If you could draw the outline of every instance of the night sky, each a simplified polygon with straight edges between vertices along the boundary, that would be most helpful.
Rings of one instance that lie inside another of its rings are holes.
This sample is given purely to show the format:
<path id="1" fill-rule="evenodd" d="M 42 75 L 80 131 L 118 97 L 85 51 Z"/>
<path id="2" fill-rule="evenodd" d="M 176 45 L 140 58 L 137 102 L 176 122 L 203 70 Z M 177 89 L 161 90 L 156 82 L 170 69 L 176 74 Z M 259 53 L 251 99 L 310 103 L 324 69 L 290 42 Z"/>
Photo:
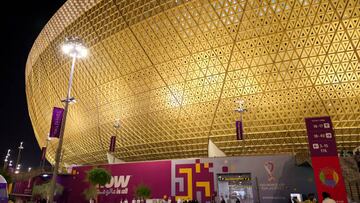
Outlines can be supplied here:
<path id="1" fill-rule="evenodd" d="M 35 138 L 27 107 L 25 88 L 25 66 L 28 54 L 37 36 L 48 21 L 60 7 L 64 4 L 65 0 L 37 0 L 33 1 L 8 1 L 2 6 L 1 17 L 1 49 L 0 56 L 1 60 L 0 71 L 1 95 L 1 103 L 0 107 L 1 111 L 0 134 L 1 139 L 0 144 L 0 162 L 2 167 L 6 153 L 9 147 L 12 151 L 10 160 L 16 161 L 17 151 L 20 141 L 24 141 L 24 149 L 22 152 L 21 164 L 23 165 L 22 170 L 26 170 L 29 167 L 38 167 L 40 160 L 40 149 Z"/>

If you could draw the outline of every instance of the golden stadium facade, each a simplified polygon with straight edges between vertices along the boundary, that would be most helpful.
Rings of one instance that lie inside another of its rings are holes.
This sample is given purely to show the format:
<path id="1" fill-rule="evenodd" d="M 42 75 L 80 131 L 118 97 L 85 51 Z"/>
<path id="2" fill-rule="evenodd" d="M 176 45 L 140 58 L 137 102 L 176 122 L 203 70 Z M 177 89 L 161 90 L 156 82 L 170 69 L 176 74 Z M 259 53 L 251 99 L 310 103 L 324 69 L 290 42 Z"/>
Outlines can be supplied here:
<path id="1" fill-rule="evenodd" d="M 66 94 L 71 60 L 60 52 L 60 45 L 67 36 L 79 36 L 89 46 L 89 56 L 76 62 L 72 94 L 78 102 L 70 106 L 65 132 L 63 164 L 93 164 L 105 162 L 111 135 L 117 135 L 116 157 L 126 161 L 199 157 L 207 156 L 207 146 L 209 138 L 229 156 L 241 155 L 289 153 L 308 150 L 304 117 L 331 115 L 335 130 L 338 149 L 351 149 L 359 145 L 360 123 L 360 0 L 134 0 L 68 0 L 48 23 L 37 38 L 29 55 L 26 67 L 26 89 L 29 112 L 39 146 L 44 146 L 50 127 L 53 106 L 61 107 Z M 245 141 L 236 141 L 235 122 L 240 116 L 235 111 L 239 100 L 244 100 L 247 111 L 243 114 Z M 51 140 L 47 157 L 50 162 L 54 162 L 54 154 L 57 143 Z M 120 127 L 117 134 L 114 126 L 115 119 L 120 119 Z"/>

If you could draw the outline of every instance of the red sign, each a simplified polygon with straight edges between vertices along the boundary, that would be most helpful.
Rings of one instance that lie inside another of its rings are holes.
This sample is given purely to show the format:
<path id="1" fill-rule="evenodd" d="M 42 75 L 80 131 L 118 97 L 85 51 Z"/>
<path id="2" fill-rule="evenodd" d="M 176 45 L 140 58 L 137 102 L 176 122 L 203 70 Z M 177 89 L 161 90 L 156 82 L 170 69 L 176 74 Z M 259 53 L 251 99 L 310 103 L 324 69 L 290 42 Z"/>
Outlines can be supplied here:
<path id="1" fill-rule="evenodd" d="M 336 141 L 334 132 L 330 117 L 325 117 L 305 118 L 309 143 L 309 147 L 311 155 L 314 174 L 317 191 L 320 202 L 322 201 L 322 192 L 328 192 L 334 200 L 338 203 L 347 203 L 347 198 L 346 194 L 344 181 L 343 179 L 339 162 L 337 155 Z"/>
<path id="2" fill-rule="evenodd" d="M 328 192 L 334 200 L 338 203 L 347 203 L 347 199 L 344 182 L 338 158 L 337 156 L 331 156 L 327 157 L 312 157 L 312 164 L 317 191 L 319 198 L 319 202 L 322 202 L 322 195 L 321 197 L 322 192 Z"/>

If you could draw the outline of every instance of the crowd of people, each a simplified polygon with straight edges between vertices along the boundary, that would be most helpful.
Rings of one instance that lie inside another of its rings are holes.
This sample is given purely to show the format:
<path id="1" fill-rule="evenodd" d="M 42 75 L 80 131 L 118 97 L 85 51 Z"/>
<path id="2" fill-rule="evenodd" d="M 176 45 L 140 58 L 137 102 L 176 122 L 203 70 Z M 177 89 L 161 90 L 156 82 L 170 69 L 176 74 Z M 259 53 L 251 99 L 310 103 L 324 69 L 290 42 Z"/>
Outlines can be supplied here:
<path id="1" fill-rule="evenodd" d="M 358 148 L 355 152 L 355 153 L 352 151 L 345 150 L 341 150 L 339 154 L 340 157 L 353 157 L 357 164 L 357 166 L 360 173 L 360 151 Z"/>
<path id="2" fill-rule="evenodd" d="M 310 193 L 306 196 L 302 198 L 305 200 L 301 201 L 296 197 L 293 197 L 292 201 L 290 202 L 293 203 L 320 203 L 316 200 L 315 195 L 314 193 Z M 322 195 L 323 199 L 321 203 L 332 203 L 336 203 L 336 201 L 330 197 L 332 196 L 327 192 L 322 192 Z"/>
<path id="3" fill-rule="evenodd" d="M 220 202 L 221 203 L 227 203 L 227 200 L 226 202 L 224 198 L 222 195 Z M 241 203 L 241 200 L 237 197 L 235 202 L 237 203 Z"/>
<path id="4" fill-rule="evenodd" d="M 198 200 L 194 199 L 196 200 L 185 200 L 181 203 L 199 203 Z"/>

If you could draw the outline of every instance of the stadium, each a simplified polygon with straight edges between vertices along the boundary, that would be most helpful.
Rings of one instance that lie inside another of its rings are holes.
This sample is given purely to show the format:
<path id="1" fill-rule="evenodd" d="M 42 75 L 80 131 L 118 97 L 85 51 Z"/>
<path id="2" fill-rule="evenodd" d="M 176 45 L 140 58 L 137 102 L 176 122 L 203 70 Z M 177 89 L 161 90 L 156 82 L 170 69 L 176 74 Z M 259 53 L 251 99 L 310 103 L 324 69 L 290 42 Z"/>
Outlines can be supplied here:
<path id="1" fill-rule="evenodd" d="M 64 136 L 62 165 L 106 163 L 111 136 L 117 136 L 115 157 L 126 162 L 135 161 L 207 157 L 209 139 L 228 156 L 293 154 L 309 151 L 304 118 L 330 115 L 334 127 L 338 150 L 351 150 L 359 145 L 360 121 L 360 105 L 359 24 L 360 6 L 357 1 L 294 0 L 290 1 L 202 0 L 96 0 L 86 1 L 68 0 L 57 12 L 46 25 L 36 40 L 28 57 L 26 68 L 26 90 L 29 113 L 39 147 L 45 146 L 50 127 L 53 107 L 63 107 L 70 70 L 71 59 L 60 52 L 60 47 L 67 36 L 76 36 L 82 39 L 89 49 L 89 56 L 76 62 L 72 94 L 77 102 L 70 105 Z M 244 137 L 241 141 L 236 138 L 235 122 L 242 117 Z M 47 158 L 52 164 L 58 141 L 53 139 L 49 144 Z M 247 109 L 240 114 L 234 110 L 240 108 Z"/>

